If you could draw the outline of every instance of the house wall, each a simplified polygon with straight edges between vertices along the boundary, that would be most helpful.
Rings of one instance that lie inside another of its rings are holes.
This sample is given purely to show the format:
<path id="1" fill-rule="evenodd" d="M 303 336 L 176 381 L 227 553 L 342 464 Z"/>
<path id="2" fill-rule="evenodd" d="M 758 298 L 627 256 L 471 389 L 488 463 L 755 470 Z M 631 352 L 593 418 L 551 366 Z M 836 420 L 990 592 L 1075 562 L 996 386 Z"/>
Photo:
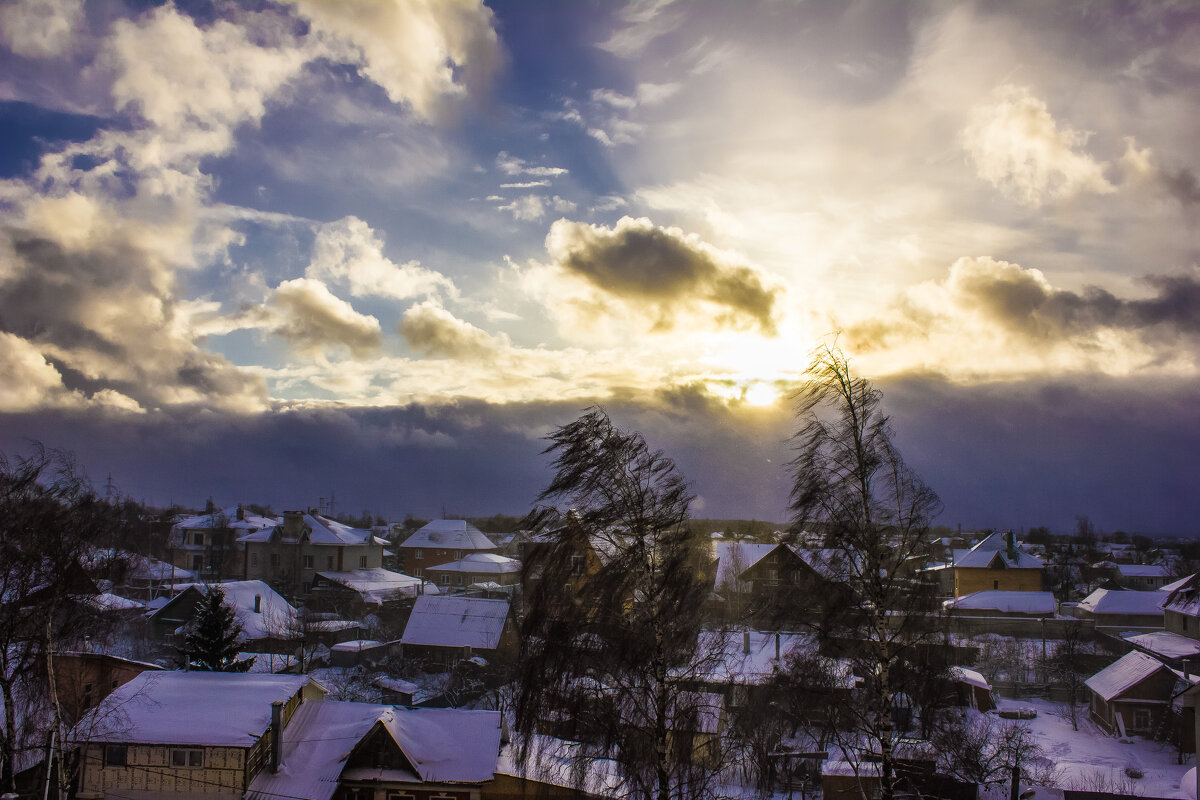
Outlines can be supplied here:
<path id="1" fill-rule="evenodd" d="M 994 590 L 1009 591 L 1043 591 L 1042 569 L 1022 568 L 992 569 L 968 567 L 954 567 L 954 595 L 958 597 L 978 591 Z"/>
<path id="2" fill-rule="evenodd" d="M 598 800 L 599 796 L 569 787 L 498 773 L 493 780 L 483 785 L 482 792 L 482 800 Z"/>
<path id="3" fill-rule="evenodd" d="M 356 784 L 350 781 L 345 781 L 337 788 L 332 800 L 481 800 L 481 791 L 479 787 L 465 787 L 461 785 L 450 786 L 422 785 L 418 788 L 405 784 L 397 784 L 394 788 L 376 786 L 371 784 Z"/>
<path id="4" fill-rule="evenodd" d="M 1166 630 L 1194 639 L 1200 639 L 1200 620 L 1196 617 L 1168 609 L 1164 609 L 1164 623 Z"/>
<path id="5" fill-rule="evenodd" d="M 76 654 L 55 654 L 53 659 L 56 689 L 65 713 L 73 720 L 78 720 L 84 711 L 98 704 L 114 690 L 148 669 L 157 669 L 153 666 L 97 654 L 80 653 Z"/>
<path id="6" fill-rule="evenodd" d="M 401 561 L 401 571 L 405 574 L 415 577 L 427 577 L 427 570 L 432 567 L 459 560 L 466 555 L 473 553 L 498 553 L 498 548 L 494 547 L 482 549 L 423 548 L 399 546 L 394 548 Z"/>
<path id="7" fill-rule="evenodd" d="M 125 747 L 126 766 L 105 766 L 105 744 L 92 743 L 84 748 L 78 795 L 81 800 L 100 798 L 120 798 L 130 790 L 156 793 L 165 796 L 182 792 L 201 793 L 215 797 L 241 798 L 247 783 L 247 748 L 223 747 L 185 748 L 162 745 L 129 745 Z M 176 749 L 203 750 L 203 767 L 176 768 L 171 766 L 171 751 Z"/>
<path id="8" fill-rule="evenodd" d="M 519 581 L 519 572 L 513 572 L 500 574 L 492 573 L 467 573 L 455 570 L 429 570 L 425 577 L 441 586 L 453 588 L 465 588 L 473 583 L 494 582 L 502 586 L 513 585 Z"/>
<path id="9" fill-rule="evenodd" d="M 1115 717 L 1119 712 L 1123 718 L 1126 734 L 1149 735 L 1158 731 L 1164 713 L 1169 712 L 1169 701 L 1175 685 L 1175 675 L 1167 670 L 1160 670 L 1106 703 L 1097 693 L 1091 692 L 1091 714 L 1093 719 L 1112 735 L 1119 734 Z M 1149 718 L 1148 724 L 1143 726 L 1137 724 L 1138 710 L 1147 711 Z"/>
<path id="10" fill-rule="evenodd" d="M 245 543 L 244 579 L 260 579 L 283 589 L 283 593 L 295 596 L 306 596 L 310 593 L 316 571 L 348 571 L 383 567 L 383 546 L 375 544 L 349 545 L 328 545 L 283 541 Z"/>

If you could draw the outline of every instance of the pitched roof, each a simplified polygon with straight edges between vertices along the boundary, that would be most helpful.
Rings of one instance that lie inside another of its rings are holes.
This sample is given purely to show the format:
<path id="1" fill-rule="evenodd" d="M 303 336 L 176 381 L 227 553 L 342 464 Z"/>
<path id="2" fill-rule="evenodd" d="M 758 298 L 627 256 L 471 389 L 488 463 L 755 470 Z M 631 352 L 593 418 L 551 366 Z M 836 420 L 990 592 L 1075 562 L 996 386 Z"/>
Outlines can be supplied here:
<path id="1" fill-rule="evenodd" d="M 1085 681 L 1086 686 L 1108 701 L 1121 694 L 1160 670 L 1168 669 L 1164 664 L 1153 657 L 1139 651 L 1132 651 Z"/>
<path id="2" fill-rule="evenodd" d="M 238 506 L 231 507 L 207 513 L 185 517 L 181 519 L 172 527 L 172 531 L 187 529 L 191 530 L 198 529 L 229 528 L 249 531 L 275 527 L 279 522 L 278 518 L 266 517 L 243 512 L 243 518 L 238 520 Z"/>
<path id="3" fill-rule="evenodd" d="M 474 526 L 464 520 L 433 520 L 410 536 L 399 546 L 407 548 L 434 548 L 468 550 L 494 550 L 497 546 Z"/>
<path id="4" fill-rule="evenodd" d="M 1139 591 L 1098 589 L 1080 602 L 1078 607 L 1093 614 L 1162 615 L 1162 605 L 1166 598 L 1161 591 Z"/>
<path id="5" fill-rule="evenodd" d="M 948 668 L 949 677 L 954 681 L 964 683 L 990 691 L 992 688 L 990 684 L 982 674 L 974 670 L 961 666 L 952 666 Z"/>
<path id="6" fill-rule="evenodd" d="M 1014 559 L 1009 556 L 1006 535 L 998 532 L 988 536 L 965 553 L 955 552 L 954 566 L 968 568 L 1004 568 L 1041 569 L 1044 565 L 1042 560 L 1020 549 L 1018 542 Z"/>
<path id="7" fill-rule="evenodd" d="M 1153 631 L 1145 633 L 1122 637 L 1131 644 L 1165 658 L 1175 659 L 1188 658 L 1200 655 L 1200 641 L 1180 634 L 1168 631 Z"/>
<path id="8" fill-rule="evenodd" d="M 493 649 L 498 646 L 509 609 L 508 600 L 453 596 L 434 596 L 424 595 L 417 598 L 401 639 L 404 644 Z"/>
<path id="9" fill-rule="evenodd" d="M 382 568 L 373 568 L 338 572 L 334 571 L 319 571 L 315 574 L 357 592 L 367 602 L 378 604 L 400 596 L 415 596 L 422 591 L 434 594 L 438 593 L 437 587 L 432 583 L 401 573 L 395 572 Z"/>
<path id="10" fill-rule="evenodd" d="M 182 604 L 187 602 L 183 592 L 192 588 L 205 596 L 212 586 L 220 587 L 225 596 L 225 604 L 232 609 L 243 630 L 244 638 L 248 640 L 268 638 L 287 638 L 288 631 L 294 628 L 298 614 L 297 610 L 265 582 L 260 580 L 230 581 L 212 584 L 196 583 L 176 586 L 182 592 L 155 612 L 154 617 L 171 608 L 172 612 Z M 255 598 L 259 598 L 258 611 L 255 611 Z"/>
<path id="11" fill-rule="evenodd" d="M 717 563 L 714 586 L 719 588 L 739 581 L 741 575 L 781 545 L 739 541 L 713 541 L 713 553 Z"/>
<path id="12" fill-rule="evenodd" d="M 88 713 L 74 730 L 76 739 L 104 742 L 248 747 L 258 741 L 269 725 L 272 701 L 285 701 L 303 689 L 311 680 L 308 676 L 269 675 L 211 672 L 146 671 L 114 690 L 99 706 Z"/>
<path id="13" fill-rule="evenodd" d="M 1163 604 L 1164 609 L 1191 616 L 1200 616 L 1200 572 L 1184 580 L 1177 588 L 1167 594 L 1167 597 Z"/>
<path id="14" fill-rule="evenodd" d="M 521 561 L 493 553 L 481 553 L 477 552 L 468 554 L 459 560 L 426 568 L 439 571 L 455 572 L 501 574 L 507 574 L 521 571 Z"/>
<path id="15" fill-rule="evenodd" d="M 1166 577 L 1170 575 L 1170 571 L 1166 566 L 1160 565 L 1118 564 L 1117 569 L 1120 575 L 1124 577 Z"/>

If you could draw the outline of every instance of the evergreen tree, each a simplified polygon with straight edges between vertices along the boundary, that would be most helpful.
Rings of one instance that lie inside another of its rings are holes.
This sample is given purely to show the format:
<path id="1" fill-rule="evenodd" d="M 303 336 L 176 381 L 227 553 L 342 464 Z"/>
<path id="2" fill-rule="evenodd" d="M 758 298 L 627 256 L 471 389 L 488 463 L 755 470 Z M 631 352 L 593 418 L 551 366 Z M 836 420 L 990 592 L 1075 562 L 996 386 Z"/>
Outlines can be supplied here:
<path id="1" fill-rule="evenodd" d="M 196 605 L 196 614 L 186 633 L 182 654 L 187 668 L 199 671 L 247 672 L 254 663 L 254 657 L 238 662 L 237 657 L 241 643 L 242 628 L 233 611 L 225 602 L 224 591 L 218 586 L 211 586 L 206 596 Z"/>

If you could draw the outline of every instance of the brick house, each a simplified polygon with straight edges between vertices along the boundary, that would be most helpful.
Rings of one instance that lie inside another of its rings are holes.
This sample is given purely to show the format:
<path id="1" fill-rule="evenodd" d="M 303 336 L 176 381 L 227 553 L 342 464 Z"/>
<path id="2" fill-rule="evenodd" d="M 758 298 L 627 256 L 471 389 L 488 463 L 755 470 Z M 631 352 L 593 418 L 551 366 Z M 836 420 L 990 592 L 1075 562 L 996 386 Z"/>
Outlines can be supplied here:
<path id="1" fill-rule="evenodd" d="M 474 526 L 464 520 L 444 520 L 432 520 L 395 547 L 400 560 L 401 571 L 415 577 L 426 577 L 425 572 L 431 567 L 463 559 L 466 555 L 474 553 L 496 553 L 500 548 Z"/>

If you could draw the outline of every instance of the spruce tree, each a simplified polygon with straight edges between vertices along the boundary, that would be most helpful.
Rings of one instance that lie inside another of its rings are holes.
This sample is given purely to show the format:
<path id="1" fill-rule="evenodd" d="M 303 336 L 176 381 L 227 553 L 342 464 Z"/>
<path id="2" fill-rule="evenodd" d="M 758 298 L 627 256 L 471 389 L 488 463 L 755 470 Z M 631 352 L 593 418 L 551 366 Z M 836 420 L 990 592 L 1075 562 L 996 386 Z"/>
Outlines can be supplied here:
<path id="1" fill-rule="evenodd" d="M 245 672 L 254 664 L 254 657 L 238 662 L 237 657 L 241 643 L 242 628 L 233 611 L 225 602 L 224 591 L 218 586 L 211 586 L 206 596 L 196 605 L 196 614 L 186 633 L 182 654 L 187 668 L 198 671 Z"/>

